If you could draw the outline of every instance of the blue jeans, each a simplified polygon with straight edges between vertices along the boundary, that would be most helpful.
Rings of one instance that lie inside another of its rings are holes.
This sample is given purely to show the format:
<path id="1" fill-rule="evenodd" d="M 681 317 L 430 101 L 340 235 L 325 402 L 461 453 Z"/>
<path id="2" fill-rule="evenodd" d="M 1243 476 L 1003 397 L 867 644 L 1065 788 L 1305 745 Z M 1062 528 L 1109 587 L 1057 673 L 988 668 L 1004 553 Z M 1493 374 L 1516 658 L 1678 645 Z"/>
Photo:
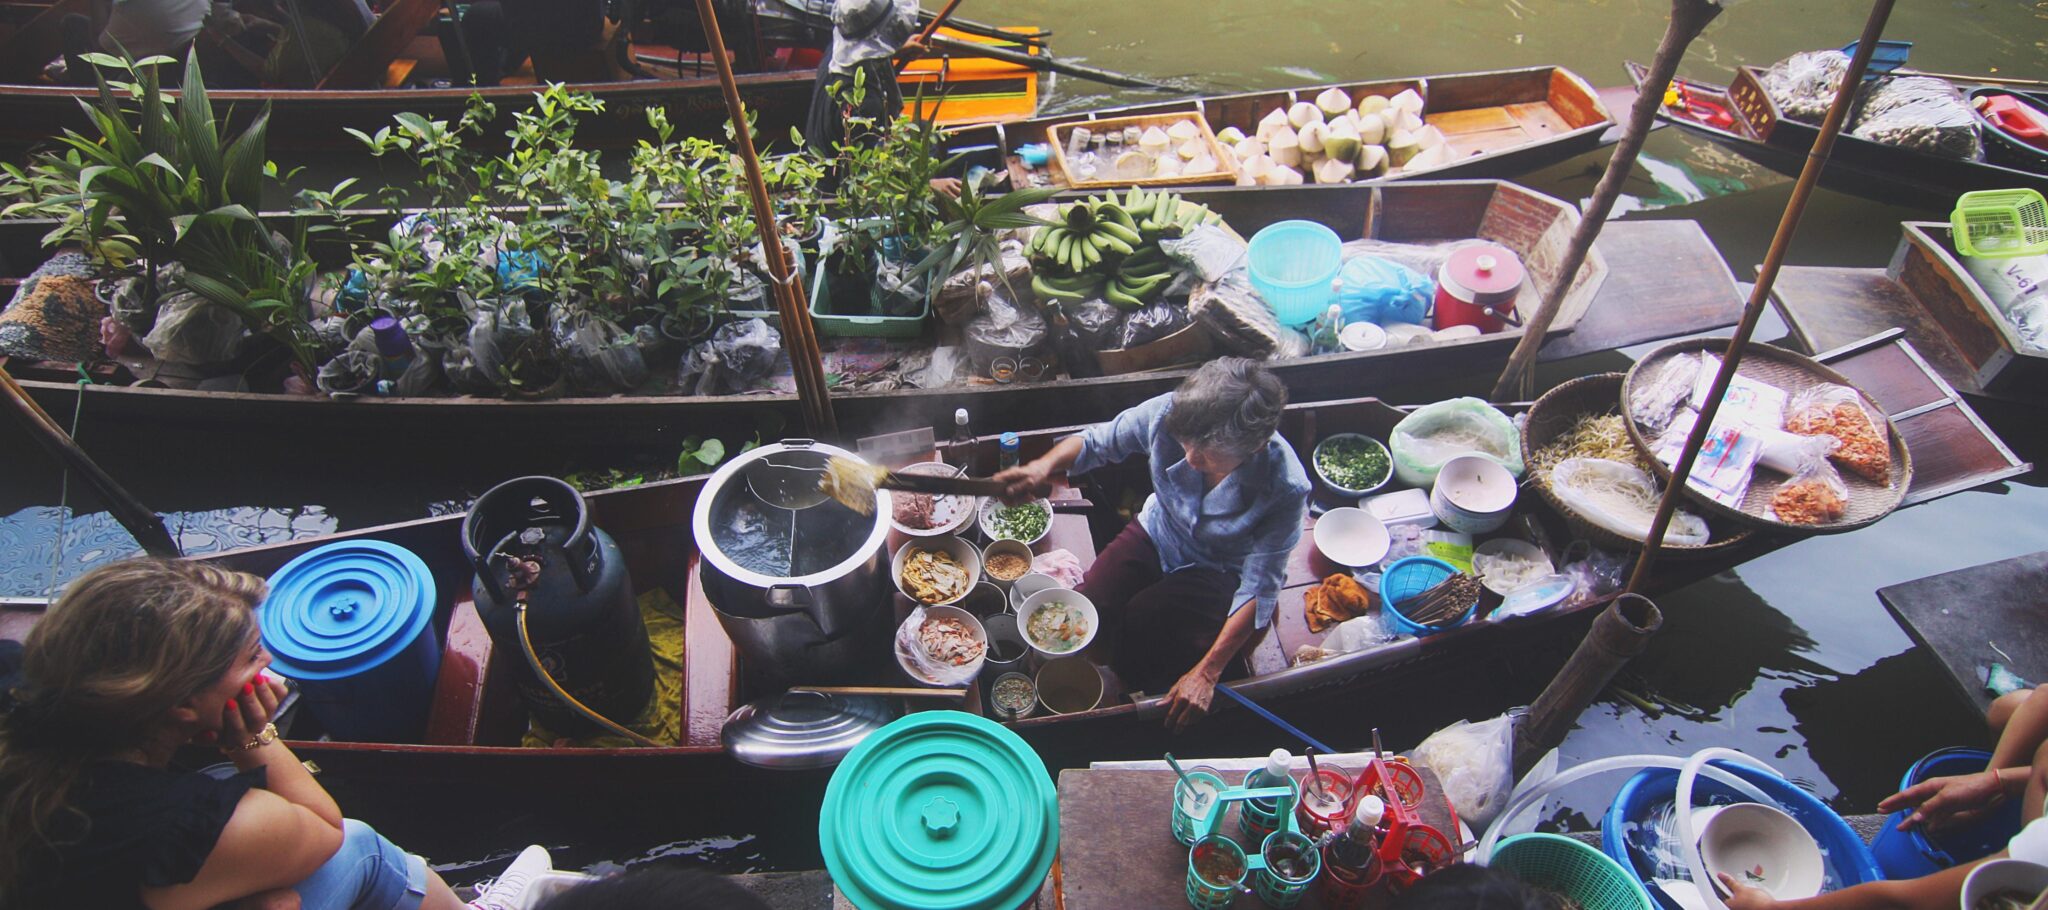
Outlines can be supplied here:
<path id="1" fill-rule="evenodd" d="M 422 859 L 405 853 L 365 824 L 353 819 L 344 819 L 344 843 L 332 858 L 293 889 L 300 895 L 302 910 L 417 910 L 424 898 L 428 872 Z"/>

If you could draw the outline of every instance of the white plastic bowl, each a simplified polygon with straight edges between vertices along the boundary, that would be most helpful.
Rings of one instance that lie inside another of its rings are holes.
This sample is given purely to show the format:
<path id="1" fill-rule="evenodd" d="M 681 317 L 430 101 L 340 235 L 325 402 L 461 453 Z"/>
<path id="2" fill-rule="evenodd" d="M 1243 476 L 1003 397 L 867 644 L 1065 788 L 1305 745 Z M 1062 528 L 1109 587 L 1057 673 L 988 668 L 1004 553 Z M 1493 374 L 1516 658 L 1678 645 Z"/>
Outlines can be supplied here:
<path id="1" fill-rule="evenodd" d="M 1011 539 L 1002 537 L 995 532 L 991 525 L 995 510 L 1004 506 L 1000 501 L 993 499 L 985 499 L 979 509 L 979 526 L 983 534 L 990 540 Z M 1039 535 L 1031 540 L 1021 541 L 1028 546 L 1034 546 L 1044 539 L 1051 529 L 1052 521 L 1056 516 L 1048 499 L 1041 498 L 1032 501 L 1045 510 L 1048 517 L 1045 528 Z"/>
<path id="2" fill-rule="evenodd" d="M 923 538 L 957 534 L 975 520 L 981 504 L 978 497 L 959 495 L 935 495 L 935 508 L 941 500 L 951 500 L 956 510 L 951 520 L 933 528 L 925 529 L 910 528 L 896 521 L 893 515 L 893 505 L 908 494 L 897 492 L 892 495 L 892 506 L 891 525 L 897 531 L 910 537 Z M 940 462 L 918 462 L 897 469 L 897 473 L 942 476 L 960 476 L 959 468 Z"/>
<path id="3" fill-rule="evenodd" d="M 1364 509 L 1353 507 L 1340 507 L 1326 512 L 1316 520 L 1312 530 L 1313 541 L 1322 555 L 1338 565 L 1356 569 L 1374 565 L 1386 556 L 1391 544 L 1390 534 L 1385 524 Z"/>
<path id="4" fill-rule="evenodd" d="M 1518 485 L 1512 474 L 1498 462 L 1484 455 L 1466 454 L 1445 461 L 1431 489 L 1430 499 L 1433 511 L 1440 522 L 1454 530 L 1470 534 L 1489 533 L 1504 525 L 1510 516 L 1518 494 Z"/>
<path id="5" fill-rule="evenodd" d="M 1100 621 L 1097 609 L 1086 597 L 1071 589 L 1049 588 L 1033 593 L 1024 599 L 1018 611 L 1018 627 L 1030 648 L 1043 657 L 1053 659 L 1072 656 L 1080 653 L 1091 644 L 1099 631 Z M 1030 620 L 1041 607 L 1054 602 L 1064 603 L 1079 608 L 1086 620 L 1088 628 L 1082 640 L 1071 649 L 1060 651 L 1051 650 L 1042 646 L 1030 633 Z"/>
<path id="6" fill-rule="evenodd" d="M 932 619 L 948 617 L 962 620 L 972 637 L 982 645 L 982 655 L 971 662 L 958 668 L 959 677 L 955 679 L 941 680 L 931 678 L 919 671 L 899 646 L 895 651 L 899 665 L 910 679 L 920 684 L 930 686 L 959 686 L 972 682 L 981 671 L 986 662 L 988 647 L 988 633 L 977 617 L 963 609 L 947 606 L 927 606 L 925 610 L 925 619 Z M 908 626 L 912 619 L 906 618 L 904 626 Z"/>
<path id="7" fill-rule="evenodd" d="M 1012 582 L 1009 591 L 1009 597 L 1011 612 L 1018 612 L 1027 598 L 1031 595 L 1043 590 L 1052 589 L 1065 589 L 1058 579 L 1042 573 L 1032 572 Z"/>
<path id="8" fill-rule="evenodd" d="M 913 539 L 899 547 L 892 560 L 891 576 L 899 592 L 913 601 L 929 606 L 953 604 L 966 597 L 981 578 L 981 564 L 979 551 L 973 544 L 954 536 Z M 911 552 L 921 550 L 941 550 L 949 554 L 967 570 L 968 581 L 959 594 L 949 599 L 933 603 L 924 603 L 910 593 L 903 582 L 904 569 Z"/>
<path id="9" fill-rule="evenodd" d="M 1703 830 L 1699 832 L 1701 857 L 1710 876 L 1727 874 L 1737 882 L 1762 889 L 1780 900 L 1797 900 L 1818 895 L 1826 873 L 1819 845 L 1800 823 L 1782 810 L 1759 803 L 1739 803 L 1722 807 L 1707 820 Z"/>

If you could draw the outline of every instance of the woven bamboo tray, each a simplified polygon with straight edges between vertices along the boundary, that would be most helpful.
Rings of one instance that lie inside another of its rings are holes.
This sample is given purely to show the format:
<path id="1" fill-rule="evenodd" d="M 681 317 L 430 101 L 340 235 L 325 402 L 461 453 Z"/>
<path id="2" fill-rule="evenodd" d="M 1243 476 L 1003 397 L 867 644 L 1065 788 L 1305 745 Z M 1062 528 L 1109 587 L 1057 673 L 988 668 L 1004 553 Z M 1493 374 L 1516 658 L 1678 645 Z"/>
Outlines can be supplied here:
<path id="1" fill-rule="evenodd" d="M 1547 471 L 1538 471 L 1533 465 L 1534 452 L 1568 432 L 1581 416 L 1618 413 L 1625 373 L 1595 374 L 1571 380 L 1546 392 L 1532 404 L 1521 432 L 1524 457 L 1532 462 L 1526 480 L 1553 509 L 1563 516 L 1573 533 L 1595 544 L 1612 549 L 1639 550 L 1645 543 L 1641 540 L 1621 535 L 1582 518 L 1553 491 Z M 1756 532 L 1748 526 L 1713 516 L 1707 516 L 1710 538 L 1708 544 L 1697 546 L 1664 545 L 1659 551 L 1659 556 L 1674 559 L 1699 559 L 1717 556 L 1750 542 Z"/>
<path id="2" fill-rule="evenodd" d="M 1739 510 L 1717 503 L 1687 487 L 1684 491 L 1689 501 L 1706 513 L 1755 526 L 1801 534 L 1846 532 L 1874 523 L 1896 509 L 1904 500 L 1913 472 L 1911 454 L 1896 427 L 1886 418 L 1885 425 L 1891 456 L 1887 485 L 1881 485 L 1836 466 L 1848 491 L 1845 515 L 1836 522 L 1816 524 L 1792 524 L 1769 517 L 1770 500 L 1788 477 L 1759 466 Z M 1750 343 L 1737 374 L 1778 387 L 1794 397 L 1807 388 L 1830 383 L 1855 389 L 1869 414 L 1884 415 L 1871 396 L 1837 372 L 1805 356 L 1767 344 Z M 1658 370 L 1677 355 L 1703 351 L 1719 356 L 1726 350 L 1726 339 L 1705 338 L 1677 341 L 1654 350 L 1633 365 L 1622 385 L 1621 401 L 1631 400 L 1634 383 Z M 1631 438 L 1662 482 L 1671 483 L 1671 469 L 1652 458 L 1653 445 L 1633 419 L 1626 422 Z"/>
<path id="3" fill-rule="evenodd" d="M 1237 169 L 1235 158 L 1221 145 L 1201 111 L 1190 110 L 1185 112 L 1137 115 L 1057 124 L 1047 127 L 1047 137 L 1054 161 L 1065 184 L 1073 189 L 1090 189 L 1131 186 L 1174 186 L 1236 183 Z M 1113 177 L 1085 180 L 1076 177 L 1066 155 L 1068 140 L 1074 127 L 1086 127 L 1092 132 L 1136 126 L 1141 130 L 1155 126 L 1163 130 L 1180 121 L 1193 121 L 1219 170 L 1195 174 L 1181 174 L 1171 177 L 1151 177 L 1130 179 Z"/>

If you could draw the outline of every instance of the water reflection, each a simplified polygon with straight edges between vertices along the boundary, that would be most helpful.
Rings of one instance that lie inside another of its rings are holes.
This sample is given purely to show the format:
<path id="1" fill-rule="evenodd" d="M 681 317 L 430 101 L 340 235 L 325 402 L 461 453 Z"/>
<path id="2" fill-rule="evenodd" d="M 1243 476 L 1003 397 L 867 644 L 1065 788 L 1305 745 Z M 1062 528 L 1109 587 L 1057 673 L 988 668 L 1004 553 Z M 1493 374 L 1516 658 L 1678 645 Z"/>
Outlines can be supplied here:
<path id="1" fill-rule="evenodd" d="M 96 565 L 141 552 L 131 536 L 105 512 L 74 514 L 68 507 L 40 506 L 26 508 L 0 519 L 0 596 L 52 596 L 73 578 Z M 239 507 L 207 511 L 162 513 L 166 525 L 185 553 L 194 555 L 334 533 L 341 527 L 323 506 L 313 505 L 296 508 Z"/>

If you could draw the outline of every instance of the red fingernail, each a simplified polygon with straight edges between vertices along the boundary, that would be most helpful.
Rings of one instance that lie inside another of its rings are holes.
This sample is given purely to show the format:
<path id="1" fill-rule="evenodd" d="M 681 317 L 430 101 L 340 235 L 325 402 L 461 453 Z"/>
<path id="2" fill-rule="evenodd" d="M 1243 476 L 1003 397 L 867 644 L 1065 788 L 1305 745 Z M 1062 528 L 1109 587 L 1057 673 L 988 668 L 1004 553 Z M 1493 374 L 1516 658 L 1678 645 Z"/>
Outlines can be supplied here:
<path id="1" fill-rule="evenodd" d="M 242 694 L 249 695 L 254 693 L 254 684 L 253 681 L 249 683 L 246 683 Z"/>

